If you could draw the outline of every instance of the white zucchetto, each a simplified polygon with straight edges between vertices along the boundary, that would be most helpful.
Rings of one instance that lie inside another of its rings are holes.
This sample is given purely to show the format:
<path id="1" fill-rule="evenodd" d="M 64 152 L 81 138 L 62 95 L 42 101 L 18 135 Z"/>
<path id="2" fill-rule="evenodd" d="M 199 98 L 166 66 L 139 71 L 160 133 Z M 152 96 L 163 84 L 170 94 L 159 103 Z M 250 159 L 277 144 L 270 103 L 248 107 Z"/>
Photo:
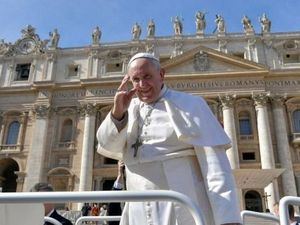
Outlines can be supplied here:
<path id="1" fill-rule="evenodd" d="M 130 60 L 128 64 L 128 66 L 135 60 L 139 58 L 146 58 L 154 60 L 158 62 L 159 62 L 159 59 L 154 56 L 154 55 L 150 53 L 146 53 L 142 52 L 140 53 L 138 53 L 133 56 Z"/>

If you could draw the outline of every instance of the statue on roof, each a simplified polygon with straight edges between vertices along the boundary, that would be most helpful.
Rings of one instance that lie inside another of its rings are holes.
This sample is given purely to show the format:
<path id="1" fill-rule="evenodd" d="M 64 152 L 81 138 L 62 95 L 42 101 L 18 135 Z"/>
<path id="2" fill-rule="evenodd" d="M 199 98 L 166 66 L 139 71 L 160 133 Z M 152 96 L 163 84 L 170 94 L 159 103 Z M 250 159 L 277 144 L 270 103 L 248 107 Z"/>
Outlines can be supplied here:
<path id="1" fill-rule="evenodd" d="M 60 34 L 59 34 L 57 29 L 53 29 L 55 30 L 53 32 L 49 32 L 50 39 L 50 43 L 49 47 L 52 48 L 56 48 L 58 47 L 58 43 L 60 38 Z"/>
<path id="2" fill-rule="evenodd" d="M 35 28 L 30 25 L 28 25 L 23 29 L 21 30 L 22 36 L 23 38 L 30 37 L 34 37 L 36 35 L 35 32 Z"/>
<path id="3" fill-rule="evenodd" d="M 225 23 L 224 19 L 221 15 L 217 14 L 216 17 L 215 21 L 216 25 L 216 27 L 213 33 L 216 31 L 220 34 L 225 33 Z"/>
<path id="4" fill-rule="evenodd" d="M 195 16 L 196 18 L 196 33 L 199 34 L 203 34 L 206 27 L 205 13 L 198 11 Z"/>
<path id="5" fill-rule="evenodd" d="M 132 39 L 135 40 L 139 40 L 141 35 L 141 29 L 140 25 L 136 22 L 133 26 L 132 29 L 132 33 L 131 31 L 132 35 Z"/>
<path id="6" fill-rule="evenodd" d="M 251 23 L 251 20 L 245 15 L 244 15 L 241 22 L 242 22 L 244 30 L 245 33 L 250 34 L 248 33 L 253 33 L 254 31 L 253 27 Z"/>
<path id="7" fill-rule="evenodd" d="M 174 33 L 176 35 L 182 35 L 183 27 L 181 20 L 180 20 L 179 16 L 176 16 L 174 20 L 172 18 Z"/>
<path id="8" fill-rule="evenodd" d="M 155 24 L 153 20 L 154 19 L 151 19 L 148 24 L 147 29 L 147 33 L 148 31 L 147 36 L 148 37 L 154 37 L 155 35 Z"/>
<path id="9" fill-rule="evenodd" d="M 92 44 L 95 45 L 99 45 L 102 33 L 99 27 L 97 27 L 99 26 L 95 27 L 92 33 Z"/>
<path id="10" fill-rule="evenodd" d="M 261 26 L 261 31 L 262 33 L 266 33 L 270 32 L 271 26 L 271 22 L 267 17 L 265 13 L 264 12 L 261 18 L 259 18 L 259 19 Z"/>

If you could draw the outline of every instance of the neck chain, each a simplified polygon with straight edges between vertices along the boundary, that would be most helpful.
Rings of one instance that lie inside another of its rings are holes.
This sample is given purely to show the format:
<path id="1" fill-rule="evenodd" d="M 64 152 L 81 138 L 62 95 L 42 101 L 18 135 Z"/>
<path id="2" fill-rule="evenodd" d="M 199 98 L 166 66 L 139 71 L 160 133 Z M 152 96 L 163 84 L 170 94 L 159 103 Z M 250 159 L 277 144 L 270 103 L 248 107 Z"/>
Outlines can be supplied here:
<path id="1" fill-rule="evenodd" d="M 132 146 L 132 147 L 134 150 L 134 155 L 132 155 L 136 158 L 139 147 L 143 145 L 143 141 L 141 137 L 141 135 L 144 125 L 146 126 L 150 125 L 151 122 L 150 117 L 154 109 L 156 104 L 160 99 L 158 99 L 151 107 L 146 114 L 144 119 L 142 119 L 140 114 L 140 110 L 139 109 L 138 116 L 138 120 L 140 120 L 140 117 L 142 121 L 140 126 L 138 128 L 138 135 L 136 141 Z M 141 108 L 140 106 L 139 108 Z"/>
<path id="2" fill-rule="evenodd" d="M 154 109 L 156 105 L 164 96 L 167 91 L 167 87 L 166 86 L 162 87 L 163 92 L 158 99 L 154 102 L 152 106 L 150 105 L 148 105 L 150 108 L 146 114 L 144 119 L 142 119 L 140 114 L 141 108 L 141 103 L 140 101 L 138 114 L 137 117 L 139 121 L 141 119 L 142 121 L 138 128 L 138 133 L 137 138 L 135 142 L 131 147 L 134 149 L 134 153 L 133 156 L 136 157 L 139 149 L 139 147 L 143 145 L 143 141 L 141 137 L 141 135 L 144 125 L 146 126 L 150 125 L 151 121 L 150 119 L 152 112 Z"/>

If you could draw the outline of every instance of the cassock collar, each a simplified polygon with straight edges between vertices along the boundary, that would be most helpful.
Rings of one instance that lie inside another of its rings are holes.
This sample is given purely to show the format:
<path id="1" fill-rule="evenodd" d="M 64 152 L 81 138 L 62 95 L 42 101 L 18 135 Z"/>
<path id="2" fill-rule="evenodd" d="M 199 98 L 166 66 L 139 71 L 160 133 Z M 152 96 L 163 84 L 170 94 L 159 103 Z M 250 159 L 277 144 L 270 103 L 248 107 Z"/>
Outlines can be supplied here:
<path id="1" fill-rule="evenodd" d="M 154 107 L 154 105 L 158 102 L 162 100 L 162 99 L 165 95 L 168 90 L 167 86 L 164 84 L 163 85 L 163 86 L 161 90 L 158 98 L 154 103 L 148 104 L 139 100 L 140 102 L 140 106 L 143 107 L 146 105 L 150 105 L 150 106 Z"/>

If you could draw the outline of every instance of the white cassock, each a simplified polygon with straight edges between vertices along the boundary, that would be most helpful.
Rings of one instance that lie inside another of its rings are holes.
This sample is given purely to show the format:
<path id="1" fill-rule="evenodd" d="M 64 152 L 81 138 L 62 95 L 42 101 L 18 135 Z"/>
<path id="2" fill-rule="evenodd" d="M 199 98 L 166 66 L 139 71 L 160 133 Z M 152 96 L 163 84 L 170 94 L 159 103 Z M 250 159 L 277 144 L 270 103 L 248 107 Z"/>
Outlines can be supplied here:
<path id="1" fill-rule="evenodd" d="M 217 225 L 226 223 L 241 222 L 235 184 L 229 162 L 224 149 L 230 147 L 230 141 L 223 129 L 210 110 L 203 98 L 172 90 L 164 87 L 161 92 L 159 101 L 151 105 L 142 102 L 136 98 L 132 100 L 128 110 L 128 121 L 126 127 L 119 132 L 109 113 L 99 128 L 97 133 L 98 143 L 98 152 L 104 156 L 119 159 L 123 159 L 126 166 L 126 181 L 127 189 L 132 191 L 149 190 L 172 190 L 185 194 L 197 203 L 205 216 L 206 224 L 211 225 Z M 176 203 L 164 202 L 151 202 L 135 203 L 131 202 L 125 205 L 120 225 L 191 225 L 195 224 L 191 215 L 184 207 Z M 136 141 L 139 135 L 143 142 L 135 158 L 132 146 Z"/>

